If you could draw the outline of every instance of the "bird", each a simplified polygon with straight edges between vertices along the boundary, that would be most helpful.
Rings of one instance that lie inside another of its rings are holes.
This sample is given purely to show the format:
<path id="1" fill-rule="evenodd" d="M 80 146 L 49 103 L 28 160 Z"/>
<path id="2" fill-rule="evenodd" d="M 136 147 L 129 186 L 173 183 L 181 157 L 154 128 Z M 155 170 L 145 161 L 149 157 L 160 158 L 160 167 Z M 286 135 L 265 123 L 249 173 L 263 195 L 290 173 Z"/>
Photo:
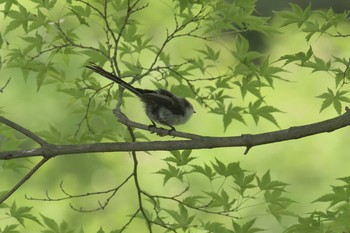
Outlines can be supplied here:
<path id="1" fill-rule="evenodd" d="M 171 128 L 171 130 L 176 130 L 174 125 L 178 125 L 186 123 L 190 119 L 192 115 L 195 111 L 192 104 L 186 99 L 178 96 L 164 89 L 153 90 L 138 88 L 134 87 L 117 76 L 112 73 L 105 70 L 100 66 L 93 63 L 91 63 L 85 67 L 114 82 L 118 84 L 131 92 L 137 96 L 143 103 L 146 114 L 153 124 L 149 126 L 156 126 L 156 122 L 167 126 Z"/>

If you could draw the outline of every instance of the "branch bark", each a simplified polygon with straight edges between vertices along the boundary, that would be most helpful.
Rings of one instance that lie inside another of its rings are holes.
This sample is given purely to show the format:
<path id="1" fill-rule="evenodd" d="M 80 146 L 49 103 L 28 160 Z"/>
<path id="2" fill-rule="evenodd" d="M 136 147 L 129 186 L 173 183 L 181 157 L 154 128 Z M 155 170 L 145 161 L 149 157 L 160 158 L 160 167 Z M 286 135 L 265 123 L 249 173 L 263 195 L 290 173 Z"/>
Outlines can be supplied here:
<path id="1" fill-rule="evenodd" d="M 258 134 L 242 134 L 241 136 L 221 137 L 212 137 L 181 133 L 182 132 L 170 132 L 170 135 L 176 136 L 180 134 L 183 135 L 192 140 L 173 140 L 163 141 L 141 142 L 127 142 L 105 143 L 99 143 L 75 145 L 65 145 L 45 144 L 41 147 L 27 150 L 9 151 L 0 152 L 0 160 L 14 159 L 18 158 L 39 156 L 50 157 L 71 154 L 93 153 L 100 152 L 118 152 L 141 151 L 156 151 L 165 150 L 163 151 L 186 149 L 201 149 L 225 147 L 247 147 L 246 154 L 249 149 L 255 146 L 297 139 L 322 133 L 331 132 L 350 125 L 350 110 L 346 108 L 346 112 L 343 115 L 323 121 L 311 124 L 291 127 L 287 129 Z M 0 122 L 7 124 L 8 120 L 4 121 L 5 118 L 1 117 Z M 21 132 L 21 128 L 16 128 L 14 129 Z"/>

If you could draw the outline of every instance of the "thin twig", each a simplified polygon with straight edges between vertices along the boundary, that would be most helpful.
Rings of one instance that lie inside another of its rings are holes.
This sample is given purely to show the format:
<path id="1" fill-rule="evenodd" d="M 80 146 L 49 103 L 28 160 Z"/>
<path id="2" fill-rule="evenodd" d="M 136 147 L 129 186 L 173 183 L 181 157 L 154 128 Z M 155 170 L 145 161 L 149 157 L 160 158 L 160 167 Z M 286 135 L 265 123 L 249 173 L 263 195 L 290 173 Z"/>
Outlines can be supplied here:
<path id="1" fill-rule="evenodd" d="M 71 204 L 70 203 L 70 207 L 74 210 L 81 212 L 94 212 L 105 209 L 107 205 L 108 205 L 110 201 L 116 194 L 120 188 L 124 186 L 133 175 L 131 174 L 121 183 L 115 188 L 114 189 L 103 192 L 103 191 L 92 193 L 87 193 L 89 194 L 83 196 L 86 196 L 98 194 L 101 194 L 111 192 L 113 193 L 107 198 L 103 204 L 99 202 L 99 207 L 94 209 L 87 210 L 82 208 L 82 207 L 78 209 L 76 208 Z M 77 195 L 73 197 L 77 197 L 79 196 Z M 72 197 L 74 196 L 70 195 L 70 197 Z M 66 191 L 65 193 L 67 193 Z"/>
<path id="2" fill-rule="evenodd" d="M 86 109 L 83 119 L 78 123 L 77 129 L 74 136 L 77 137 L 77 136 L 80 131 L 82 125 L 86 120 L 87 128 L 88 128 L 90 132 L 94 133 L 94 132 L 91 127 L 89 121 L 89 113 L 91 105 L 91 103 L 93 99 L 99 92 L 108 87 L 113 85 L 113 83 L 110 83 L 96 90 L 94 90 L 94 92 L 89 98 Z M 84 80 L 83 81 L 85 84 Z"/>
<path id="3" fill-rule="evenodd" d="M 129 221 L 125 224 L 124 225 L 119 231 L 121 233 L 125 230 L 126 230 L 126 229 L 131 223 L 137 215 L 139 213 L 140 209 L 137 209 L 134 214 L 130 217 Z"/>
<path id="4" fill-rule="evenodd" d="M 347 85 L 346 80 L 346 76 L 350 66 L 350 60 L 349 58 L 347 65 L 346 63 L 346 67 L 344 71 L 343 72 L 342 78 L 343 80 L 342 86 L 344 86 L 346 83 Z"/>
<path id="5" fill-rule="evenodd" d="M 73 195 L 67 192 L 63 187 L 63 180 L 60 184 L 60 188 L 62 192 L 66 195 L 65 197 L 55 198 L 53 198 L 49 197 L 48 193 L 46 193 L 46 198 L 38 198 L 26 196 L 26 199 L 34 201 L 62 201 L 70 199 L 85 197 L 96 195 L 106 194 L 112 192 L 113 192 L 110 197 L 114 196 L 116 191 L 118 191 L 122 186 L 128 182 L 128 181 L 132 176 L 132 174 L 130 175 L 124 179 L 125 180 L 116 187 L 112 189 L 102 191 L 94 192 L 90 192 L 82 194 Z"/>
<path id="6" fill-rule="evenodd" d="M 191 34 L 199 29 L 199 25 L 198 25 L 193 29 L 190 30 L 190 32 L 180 34 L 183 30 L 191 24 L 194 23 L 198 22 L 206 17 L 208 15 L 201 16 L 201 14 L 207 9 L 203 6 L 196 15 L 194 15 L 192 19 L 184 22 L 183 24 L 179 24 L 176 14 L 175 16 L 174 14 L 175 28 L 170 34 L 168 29 L 166 30 L 167 34 L 165 39 L 155 55 L 151 64 L 147 70 L 146 72 L 139 76 L 141 78 L 148 75 L 154 68 L 158 61 L 162 53 L 165 49 L 169 42 L 176 38 L 185 36 L 189 36 L 202 39 L 206 39 L 205 38 Z"/>
<path id="7" fill-rule="evenodd" d="M 134 181 L 137 192 L 137 196 L 139 207 L 140 210 L 146 221 L 147 226 L 150 233 L 152 233 L 152 226 L 144 209 L 142 198 L 142 191 L 138 178 L 138 161 L 137 156 L 135 151 L 132 151 L 132 157 L 134 166 L 133 169 L 133 173 Z M 131 127 L 128 127 L 128 130 L 132 140 L 132 142 L 136 142 L 136 138 Z"/>
<path id="8" fill-rule="evenodd" d="M 168 196 L 156 195 L 152 195 L 144 192 L 142 193 L 151 199 L 160 199 L 173 201 L 177 203 L 181 204 L 191 209 L 199 211 L 204 213 L 217 215 L 221 215 L 227 217 L 234 218 L 238 219 L 239 218 L 230 214 L 237 211 L 237 209 L 236 208 L 227 210 L 219 211 L 208 210 L 207 207 L 209 207 L 209 205 L 201 206 L 194 206 L 176 198 L 178 196 Z M 182 193 L 179 194 L 182 195 Z M 156 203 L 156 201 L 153 202 Z"/>
<path id="9" fill-rule="evenodd" d="M 11 79 L 11 77 L 9 77 L 9 78 L 5 84 L 1 89 L 0 87 L 0 93 L 3 93 L 4 89 L 6 88 L 9 83 Z"/>
<path id="10" fill-rule="evenodd" d="M 34 173 L 50 159 L 50 157 L 44 157 L 41 161 L 32 168 L 19 182 L 9 191 L 3 196 L 0 199 L 0 204 L 2 203 L 6 200 L 17 190 L 31 177 Z"/>

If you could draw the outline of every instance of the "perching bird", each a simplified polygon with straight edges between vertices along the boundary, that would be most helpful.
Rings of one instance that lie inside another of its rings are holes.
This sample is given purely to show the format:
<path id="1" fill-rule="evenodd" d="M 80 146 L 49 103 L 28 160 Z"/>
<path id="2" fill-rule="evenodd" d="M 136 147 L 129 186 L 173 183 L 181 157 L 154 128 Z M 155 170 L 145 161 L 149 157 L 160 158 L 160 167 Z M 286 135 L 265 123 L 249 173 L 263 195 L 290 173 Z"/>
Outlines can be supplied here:
<path id="1" fill-rule="evenodd" d="M 146 114 L 152 122 L 154 126 L 156 126 L 155 122 L 171 127 L 172 131 L 176 129 L 172 126 L 186 123 L 190 118 L 195 111 L 193 107 L 189 101 L 184 98 L 175 95 L 168 91 L 163 89 L 153 90 L 136 88 L 132 86 L 128 83 L 124 81 L 120 78 L 109 72 L 105 70 L 101 67 L 95 64 L 91 64 L 86 66 L 88 68 L 112 81 L 117 83 L 130 91 L 140 98 L 140 100 L 144 103 L 145 109 Z"/>

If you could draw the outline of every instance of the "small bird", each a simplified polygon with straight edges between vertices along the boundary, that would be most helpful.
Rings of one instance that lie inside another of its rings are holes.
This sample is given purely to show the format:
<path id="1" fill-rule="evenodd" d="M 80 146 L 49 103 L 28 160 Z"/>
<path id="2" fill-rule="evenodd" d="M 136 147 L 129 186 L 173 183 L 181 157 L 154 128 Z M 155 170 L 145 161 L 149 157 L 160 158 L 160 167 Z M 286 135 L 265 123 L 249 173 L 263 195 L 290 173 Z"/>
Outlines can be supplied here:
<path id="1" fill-rule="evenodd" d="M 136 88 L 132 86 L 128 83 L 124 81 L 120 78 L 109 72 L 105 70 L 101 67 L 92 63 L 86 66 L 86 67 L 114 82 L 125 88 L 139 97 L 144 104 L 145 108 L 145 112 L 153 124 L 153 126 L 156 126 L 155 122 L 171 127 L 172 130 L 176 130 L 173 125 L 177 125 L 186 123 L 190 118 L 195 111 L 193 107 L 189 101 L 184 98 L 175 95 L 168 91 L 163 89 L 153 90 Z"/>

